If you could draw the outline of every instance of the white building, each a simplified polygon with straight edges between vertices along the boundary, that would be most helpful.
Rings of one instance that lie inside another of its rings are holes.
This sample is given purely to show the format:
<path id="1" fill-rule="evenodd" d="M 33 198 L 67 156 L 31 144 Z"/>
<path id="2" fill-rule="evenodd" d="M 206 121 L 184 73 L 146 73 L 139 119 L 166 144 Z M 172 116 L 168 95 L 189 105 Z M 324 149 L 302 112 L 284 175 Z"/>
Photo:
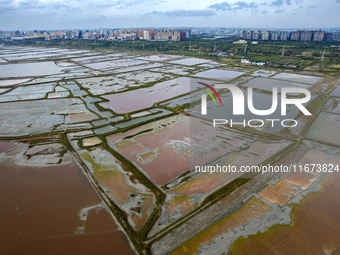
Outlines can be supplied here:
<path id="1" fill-rule="evenodd" d="M 150 35 L 149 31 L 145 30 L 144 32 L 143 30 L 143 39 L 146 40 L 150 40 Z"/>

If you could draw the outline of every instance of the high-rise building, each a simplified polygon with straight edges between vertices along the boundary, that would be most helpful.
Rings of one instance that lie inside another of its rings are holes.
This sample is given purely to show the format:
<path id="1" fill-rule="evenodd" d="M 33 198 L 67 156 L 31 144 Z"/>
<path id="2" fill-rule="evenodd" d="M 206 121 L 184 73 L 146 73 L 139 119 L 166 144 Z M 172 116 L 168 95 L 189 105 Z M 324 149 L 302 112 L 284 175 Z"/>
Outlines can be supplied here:
<path id="1" fill-rule="evenodd" d="M 262 32 L 263 31 L 259 30 L 258 29 L 259 37 L 258 39 L 262 39 Z"/>
<path id="2" fill-rule="evenodd" d="M 252 32 L 251 31 L 247 31 L 246 34 L 245 40 L 246 39 L 251 40 L 252 38 Z"/>
<path id="3" fill-rule="evenodd" d="M 270 32 L 269 30 L 269 39 L 272 40 L 278 40 L 279 38 L 279 31 L 275 30 L 271 30 Z"/>
<path id="4" fill-rule="evenodd" d="M 179 32 L 174 30 L 164 29 L 159 29 L 158 31 L 157 29 L 156 35 L 154 37 L 155 40 L 166 40 L 179 41 L 185 37 L 185 32 Z"/>
<path id="5" fill-rule="evenodd" d="M 147 30 L 146 29 L 143 33 L 143 39 L 146 40 L 150 40 L 150 32 Z"/>
<path id="6" fill-rule="evenodd" d="M 78 38 L 80 39 L 83 38 L 81 29 L 78 34 Z"/>
<path id="7" fill-rule="evenodd" d="M 245 38 L 247 37 L 247 30 L 243 30 L 242 33 L 242 37 Z"/>
<path id="8" fill-rule="evenodd" d="M 269 32 L 268 31 L 264 31 L 263 33 L 262 31 L 262 40 L 269 40 Z"/>
<path id="9" fill-rule="evenodd" d="M 253 40 L 257 40 L 260 39 L 259 36 L 259 31 L 254 31 L 253 34 L 252 38 Z"/>
<path id="10" fill-rule="evenodd" d="M 313 37 L 313 31 L 307 31 L 303 30 L 302 32 L 301 30 L 300 39 L 302 41 L 311 41 Z"/>
<path id="11" fill-rule="evenodd" d="M 324 41 L 328 41 L 327 42 L 331 41 L 332 37 L 332 33 L 330 32 L 325 32 L 324 37 Z"/>
<path id="12" fill-rule="evenodd" d="M 340 41 L 340 32 L 335 32 L 333 35 L 333 41 Z"/>
<path id="13" fill-rule="evenodd" d="M 300 30 L 298 31 L 292 31 L 290 34 L 290 40 L 300 40 L 300 36 L 301 32 Z"/>
<path id="14" fill-rule="evenodd" d="M 320 30 L 318 31 L 316 31 L 314 32 L 313 41 L 323 41 L 324 39 L 325 32 Z"/>
<path id="15" fill-rule="evenodd" d="M 181 39 L 190 38 L 191 38 L 191 29 L 175 29 L 174 32 L 178 32 L 182 33 L 182 37 L 184 37 Z"/>
<path id="16" fill-rule="evenodd" d="M 287 30 L 284 30 L 280 31 L 279 39 L 282 40 L 287 40 L 288 36 L 288 31 Z"/>
<path id="17" fill-rule="evenodd" d="M 250 30 L 251 38 L 249 39 L 253 39 L 254 30 Z"/>
<path id="18" fill-rule="evenodd" d="M 66 31 L 66 35 L 65 38 L 68 39 L 72 39 L 73 38 L 73 34 L 72 31 Z"/>

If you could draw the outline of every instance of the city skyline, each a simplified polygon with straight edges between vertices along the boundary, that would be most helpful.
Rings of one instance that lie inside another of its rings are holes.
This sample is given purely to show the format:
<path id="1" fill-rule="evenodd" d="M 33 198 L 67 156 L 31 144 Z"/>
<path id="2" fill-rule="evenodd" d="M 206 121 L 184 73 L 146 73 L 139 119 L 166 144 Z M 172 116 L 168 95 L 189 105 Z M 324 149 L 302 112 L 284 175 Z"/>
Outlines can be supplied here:
<path id="1" fill-rule="evenodd" d="M 239 37 L 248 40 L 276 41 L 280 40 L 284 41 L 288 40 L 297 41 L 323 41 L 327 42 L 334 41 L 340 41 L 340 32 L 329 32 L 321 30 L 297 30 L 293 31 L 283 30 L 269 30 L 225 29 L 193 28 L 194 34 L 191 29 L 180 29 L 139 29 L 127 30 L 121 29 L 117 30 L 113 29 L 90 30 L 62 30 L 56 31 L 52 30 L 48 31 L 5 31 L 7 32 L 0 31 L 0 40 L 8 41 L 17 40 L 43 39 L 47 40 L 56 39 L 84 39 L 118 41 L 140 40 L 171 41 L 179 41 L 191 38 L 191 35 L 202 36 L 209 36 L 214 36 L 214 38 L 218 38 L 230 36 Z M 239 43 L 243 44 L 248 42 L 242 40 L 233 43 Z"/>
<path id="2" fill-rule="evenodd" d="M 311 1 L 301 0 L 272 0 L 250 1 L 221 1 L 211 0 L 205 1 L 153 0 L 138 1 L 134 0 L 122 1 L 112 1 L 106 0 L 93 2 L 89 1 L 71 1 L 59 0 L 53 1 L 41 0 L 0 0 L 1 5 L 0 30 L 67 29 L 87 29 L 121 27 L 121 28 L 136 27 L 230 27 L 278 28 L 339 28 L 340 20 L 338 14 L 340 10 L 340 0 Z"/>

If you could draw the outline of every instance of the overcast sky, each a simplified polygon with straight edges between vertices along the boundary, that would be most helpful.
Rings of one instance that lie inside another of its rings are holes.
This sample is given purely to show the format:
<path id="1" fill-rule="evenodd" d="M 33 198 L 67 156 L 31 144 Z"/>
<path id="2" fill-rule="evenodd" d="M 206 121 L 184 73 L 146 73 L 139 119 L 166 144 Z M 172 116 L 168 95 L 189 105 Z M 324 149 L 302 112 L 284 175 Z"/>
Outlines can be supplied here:
<path id="1" fill-rule="evenodd" d="M 22 30 L 45 29 L 68 29 L 134 27 L 218 27 L 255 28 L 340 28 L 340 0 L 246 0 L 242 1 L 234 0 L 223 1 L 211 0 L 96 0 L 0 0 L 0 30 Z"/>

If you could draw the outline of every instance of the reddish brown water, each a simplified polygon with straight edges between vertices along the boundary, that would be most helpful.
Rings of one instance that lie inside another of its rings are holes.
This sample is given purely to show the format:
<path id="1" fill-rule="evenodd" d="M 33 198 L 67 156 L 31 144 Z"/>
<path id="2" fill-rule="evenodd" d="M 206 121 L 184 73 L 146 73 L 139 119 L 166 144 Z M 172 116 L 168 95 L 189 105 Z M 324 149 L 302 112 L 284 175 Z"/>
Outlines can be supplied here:
<path id="1" fill-rule="evenodd" d="M 151 107 L 154 103 L 169 99 L 176 96 L 190 92 L 190 78 L 183 77 L 159 83 L 151 87 L 142 89 L 129 91 L 124 93 L 119 93 L 103 96 L 104 98 L 110 101 L 99 104 L 104 107 L 112 109 L 115 112 L 120 114 L 140 110 L 146 108 Z"/>
<path id="2" fill-rule="evenodd" d="M 8 142 L 1 142 L 0 145 L 0 153 L 2 153 L 9 150 L 16 148 L 17 146 L 16 144 Z"/>
<path id="3" fill-rule="evenodd" d="M 322 182 L 322 190 L 318 193 L 311 194 L 302 201 L 300 205 L 296 205 L 292 214 L 293 220 L 293 224 L 289 226 L 276 226 L 263 234 L 238 243 L 233 254 L 271 255 L 272 254 L 284 255 L 289 254 L 294 255 L 307 254 L 324 255 L 322 248 L 329 252 L 335 252 L 332 254 L 339 254 L 340 250 L 340 204 L 339 200 L 340 194 L 339 178 L 330 178 Z"/>
<path id="4" fill-rule="evenodd" d="M 74 163 L 62 166 L 55 166 L 39 168 L 18 166 L 6 159 L 1 165 L 0 174 L 0 254 L 83 254 L 133 254 L 126 238 L 117 228 L 116 224 L 107 211 L 99 208 L 90 211 L 86 223 L 79 220 L 79 212 L 82 208 L 98 204 L 100 200 L 79 167 Z M 82 226 L 86 227 L 83 234 L 77 234 L 76 229 Z"/>

